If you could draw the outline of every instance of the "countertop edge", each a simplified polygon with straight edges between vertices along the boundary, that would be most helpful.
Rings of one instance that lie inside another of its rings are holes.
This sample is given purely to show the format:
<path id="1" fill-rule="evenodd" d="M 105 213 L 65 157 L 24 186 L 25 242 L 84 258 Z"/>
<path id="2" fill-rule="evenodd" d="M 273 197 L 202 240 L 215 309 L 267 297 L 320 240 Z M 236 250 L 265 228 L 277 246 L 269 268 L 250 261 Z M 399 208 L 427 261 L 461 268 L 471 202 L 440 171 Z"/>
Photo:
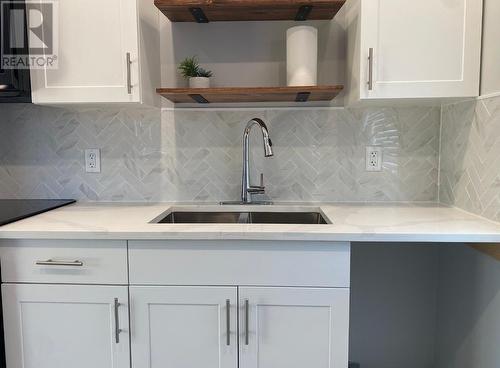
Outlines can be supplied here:
<path id="1" fill-rule="evenodd" d="M 221 232 L 217 233 L 211 232 L 176 233 L 160 233 L 140 234 L 132 232 L 98 233 L 68 231 L 54 232 L 7 232 L 0 233 L 0 240 L 18 239 L 71 240 L 109 240 L 142 241 L 219 240 L 228 241 L 232 240 L 237 241 L 299 241 L 322 242 L 375 242 L 438 243 L 500 243 L 500 234 L 424 234 L 408 233 L 394 234 L 372 233 L 361 234 L 357 233 L 322 234 L 302 234 L 258 232 L 247 232 L 243 233 Z"/>

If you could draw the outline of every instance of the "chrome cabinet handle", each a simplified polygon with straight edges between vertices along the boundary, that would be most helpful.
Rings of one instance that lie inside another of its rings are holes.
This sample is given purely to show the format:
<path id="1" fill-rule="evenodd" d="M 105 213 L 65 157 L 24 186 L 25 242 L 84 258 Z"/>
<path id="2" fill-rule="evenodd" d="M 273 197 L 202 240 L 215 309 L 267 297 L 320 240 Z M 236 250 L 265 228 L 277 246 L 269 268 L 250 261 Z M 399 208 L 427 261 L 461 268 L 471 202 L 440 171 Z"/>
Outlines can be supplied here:
<path id="1" fill-rule="evenodd" d="M 229 346 L 230 346 L 230 301 L 228 298 L 226 301 L 226 345 Z"/>
<path id="2" fill-rule="evenodd" d="M 249 301 L 247 298 L 245 301 L 245 345 L 249 345 Z"/>
<path id="3" fill-rule="evenodd" d="M 119 308 L 120 304 L 117 297 L 114 300 L 114 305 L 115 325 L 115 340 L 116 344 L 119 344 L 120 342 L 120 333 L 123 331 L 120 329 L 119 322 Z"/>
<path id="4" fill-rule="evenodd" d="M 369 67 L 368 85 L 368 90 L 373 90 L 373 64 L 374 50 L 375 49 L 371 48 L 369 50 L 369 55 L 368 59 L 369 63 Z"/>
<path id="5" fill-rule="evenodd" d="M 51 259 L 47 259 L 49 260 L 43 261 L 40 260 L 35 262 L 36 265 L 43 266 L 59 266 L 78 267 L 82 267 L 84 263 L 78 260 L 72 261 L 56 261 Z"/>
<path id="6" fill-rule="evenodd" d="M 131 72 L 131 55 L 128 51 L 126 54 L 126 58 L 127 76 L 127 88 L 128 94 L 132 94 Z"/>

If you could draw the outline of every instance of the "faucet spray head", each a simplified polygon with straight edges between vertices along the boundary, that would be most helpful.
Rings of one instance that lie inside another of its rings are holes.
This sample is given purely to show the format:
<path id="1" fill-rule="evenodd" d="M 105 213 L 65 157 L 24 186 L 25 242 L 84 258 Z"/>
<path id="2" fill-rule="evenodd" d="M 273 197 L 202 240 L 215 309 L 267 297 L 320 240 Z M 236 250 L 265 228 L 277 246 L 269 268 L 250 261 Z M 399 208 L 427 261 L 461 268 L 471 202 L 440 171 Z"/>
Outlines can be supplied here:
<path id="1" fill-rule="evenodd" d="M 264 149 L 265 157 L 272 157 L 273 155 L 272 142 L 270 138 L 269 133 L 267 126 L 262 119 L 258 118 L 254 118 L 249 121 L 245 129 L 244 134 L 244 141 L 248 141 L 248 136 L 250 133 L 251 128 L 255 125 L 259 126 L 262 132 Z"/>
<path id="2" fill-rule="evenodd" d="M 268 135 L 264 137 L 264 143 L 265 157 L 270 157 L 274 156 L 272 145 L 273 145 L 271 140 L 269 136 Z"/>

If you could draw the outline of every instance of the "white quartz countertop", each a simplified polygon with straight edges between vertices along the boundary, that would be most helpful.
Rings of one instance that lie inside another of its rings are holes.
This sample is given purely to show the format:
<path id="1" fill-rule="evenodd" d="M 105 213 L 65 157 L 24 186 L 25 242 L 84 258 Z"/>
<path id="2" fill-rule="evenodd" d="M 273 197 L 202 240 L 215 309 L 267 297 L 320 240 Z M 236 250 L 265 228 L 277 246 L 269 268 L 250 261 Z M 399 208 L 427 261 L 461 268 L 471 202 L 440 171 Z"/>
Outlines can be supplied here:
<path id="1" fill-rule="evenodd" d="M 128 240 L 151 239 L 199 239 L 214 240 L 223 239 L 248 240 L 346 241 L 359 242 L 472 242 L 500 243 L 500 224 L 468 213 L 458 209 L 438 205 L 406 204 L 397 205 L 365 204 L 334 204 L 322 205 L 314 204 L 259 206 L 184 205 L 166 203 L 152 204 L 77 203 L 4 226 L 0 228 L 0 239 L 124 239 Z M 178 210 L 208 211 L 321 211 L 332 224 L 322 225 L 226 224 L 158 224 L 150 222 L 160 215 L 173 209 Z"/>

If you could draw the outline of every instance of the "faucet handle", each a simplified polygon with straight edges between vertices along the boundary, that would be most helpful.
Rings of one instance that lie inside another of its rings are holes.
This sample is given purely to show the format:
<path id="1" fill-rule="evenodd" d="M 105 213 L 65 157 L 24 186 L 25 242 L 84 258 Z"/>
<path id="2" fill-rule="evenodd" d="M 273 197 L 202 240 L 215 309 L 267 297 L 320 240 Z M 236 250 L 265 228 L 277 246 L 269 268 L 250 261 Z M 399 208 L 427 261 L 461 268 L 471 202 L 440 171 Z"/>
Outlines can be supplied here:
<path id="1" fill-rule="evenodd" d="M 254 186 L 255 189 L 259 189 L 263 191 L 265 190 L 264 179 L 264 175 L 262 172 L 260 175 L 260 185 L 258 186 Z"/>
<path id="2" fill-rule="evenodd" d="M 260 175 L 260 185 L 258 186 L 250 186 L 249 191 L 249 193 L 258 194 L 264 194 L 265 192 L 264 179 L 264 175 L 262 172 Z"/>

